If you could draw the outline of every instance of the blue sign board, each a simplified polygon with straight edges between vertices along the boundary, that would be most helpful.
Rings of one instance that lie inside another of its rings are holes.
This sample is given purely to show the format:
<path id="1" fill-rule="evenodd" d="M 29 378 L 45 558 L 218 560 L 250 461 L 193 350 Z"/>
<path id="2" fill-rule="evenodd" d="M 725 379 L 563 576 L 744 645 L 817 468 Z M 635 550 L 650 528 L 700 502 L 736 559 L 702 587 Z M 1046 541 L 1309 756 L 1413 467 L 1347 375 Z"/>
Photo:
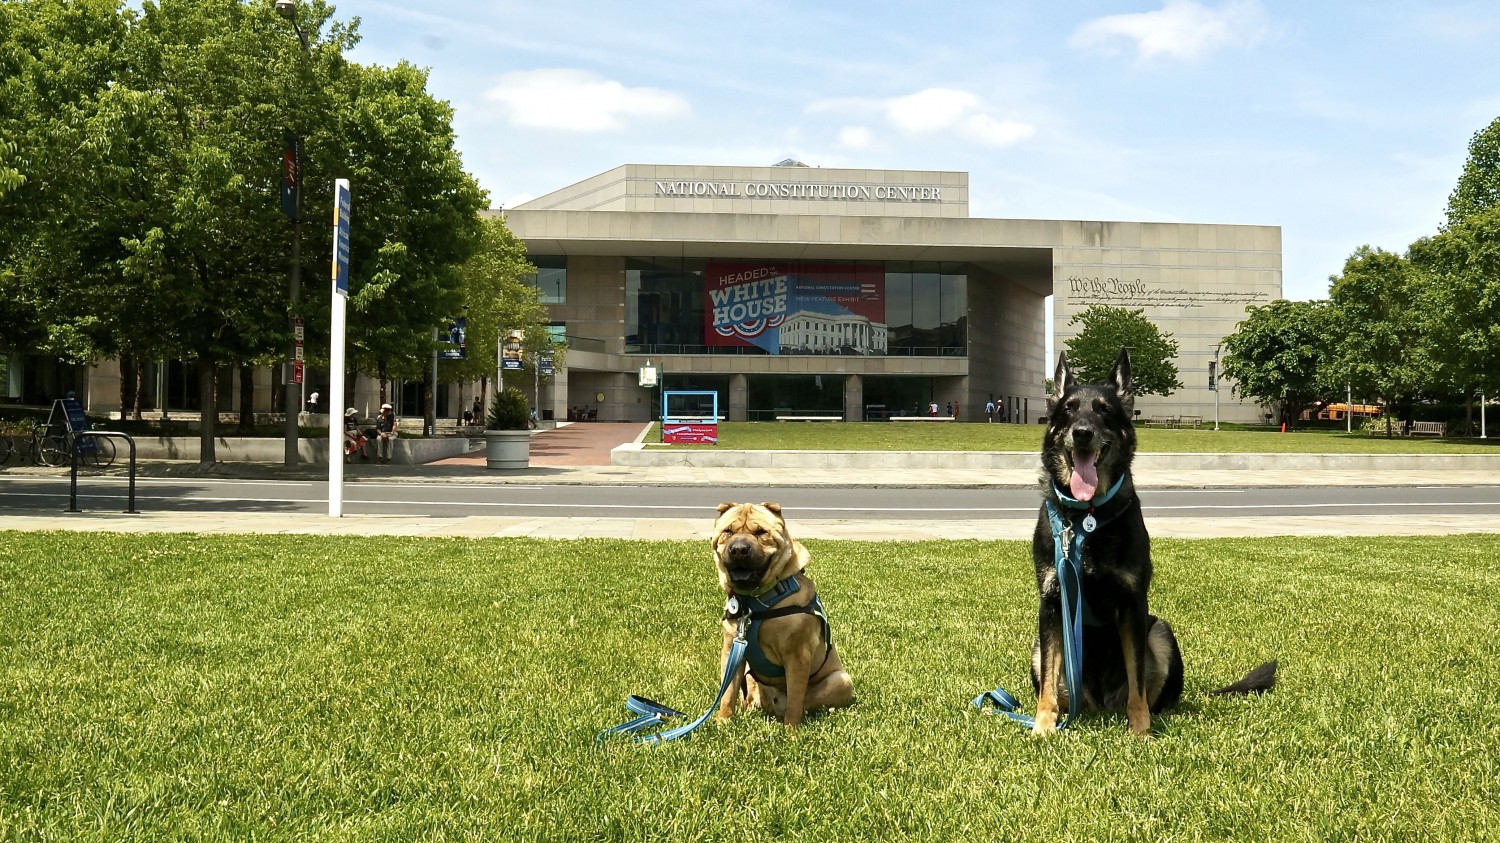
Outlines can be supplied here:
<path id="1" fill-rule="evenodd" d="M 349 295 L 348 267 L 350 248 L 350 219 L 351 199 L 350 186 L 347 179 L 337 179 L 335 185 L 336 200 L 334 216 L 335 230 L 335 249 L 333 269 L 333 279 L 336 293 L 345 296 Z"/>

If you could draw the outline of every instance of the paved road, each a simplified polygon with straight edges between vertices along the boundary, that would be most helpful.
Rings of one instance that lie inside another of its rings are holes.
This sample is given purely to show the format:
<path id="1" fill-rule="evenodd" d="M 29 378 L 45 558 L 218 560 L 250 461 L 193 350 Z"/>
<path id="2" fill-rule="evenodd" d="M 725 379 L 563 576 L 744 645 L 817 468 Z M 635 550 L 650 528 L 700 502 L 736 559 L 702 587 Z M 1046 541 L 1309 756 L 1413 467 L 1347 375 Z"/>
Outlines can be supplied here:
<path id="1" fill-rule="evenodd" d="M 921 488 L 727 485 L 697 486 L 575 485 L 398 480 L 369 477 L 345 485 L 343 519 L 327 518 L 327 483 L 307 479 L 141 478 L 137 490 L 137 515 L 124 515 L 126 480 L 119 477 L 85 477 L 79 481 L 79 513 L 66 513 L 70 493 L 66 477 L 52 475 L 0 476 L 0 528 L 328 532 L 388 532 L 422 534 L 705 538 L 717 502 L 737 500 L 775 500 L 783 504 L 800 535 L 848 538 L 1025 538 L 1034 522 L 1038 496 L 1034 489 L 934 486 Z M 1163 488 L 1142 490 L 1148 524 L 1157 536 L 1219 536 L 1295 534 L 1438 534 L 1475 531 L 1500 532 L 1500 486 L 1451 485 L 1263 488 Z"/>

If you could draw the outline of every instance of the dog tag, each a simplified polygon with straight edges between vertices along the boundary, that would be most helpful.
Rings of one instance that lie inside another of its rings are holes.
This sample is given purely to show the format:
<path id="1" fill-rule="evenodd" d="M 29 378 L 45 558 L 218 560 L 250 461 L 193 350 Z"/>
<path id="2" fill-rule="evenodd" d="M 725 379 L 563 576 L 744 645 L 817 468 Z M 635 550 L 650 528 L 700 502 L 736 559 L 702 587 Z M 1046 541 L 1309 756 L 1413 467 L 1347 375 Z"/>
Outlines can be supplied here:
<path id="1" fill-rule="evenodd" d="M 1083 530 L 1087 533 L 1093 532 L 1097 526 L 1097 522 L 1092 513 L 1089 513 L 1083 520 L 1081 525 Z"/>
<path id="2" fill-rule="evenodd" d="M 739 602 L 736 596 L 731 595 L 727 600 L 725 607 L 726 614 L 732 617 L 738 614 L 739 610 Z"/>

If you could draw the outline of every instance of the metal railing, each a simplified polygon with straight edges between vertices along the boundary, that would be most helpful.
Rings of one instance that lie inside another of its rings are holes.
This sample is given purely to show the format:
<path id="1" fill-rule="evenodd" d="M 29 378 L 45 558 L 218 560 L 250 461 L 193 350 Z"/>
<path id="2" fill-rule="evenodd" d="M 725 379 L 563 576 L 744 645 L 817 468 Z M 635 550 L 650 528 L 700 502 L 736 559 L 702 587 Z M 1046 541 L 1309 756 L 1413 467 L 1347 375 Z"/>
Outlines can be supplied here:
<path id="1" fill-rule="evenodd" d="M 136 476 L 136 444 L 133 437 L 121 432 L 109 431 L 80 431 L 73 434 L 70 447 L 71 457 L 69 505 L 66 512 L 81 512 L 77 505 L 77 490 L 78 470 L 80 462 L 80 442 L 86 437 L 123 438 L 129 445 L 129 463 L 128 504 L 125 512 L 131 514 L 140 514 L 135 506 Z"/>

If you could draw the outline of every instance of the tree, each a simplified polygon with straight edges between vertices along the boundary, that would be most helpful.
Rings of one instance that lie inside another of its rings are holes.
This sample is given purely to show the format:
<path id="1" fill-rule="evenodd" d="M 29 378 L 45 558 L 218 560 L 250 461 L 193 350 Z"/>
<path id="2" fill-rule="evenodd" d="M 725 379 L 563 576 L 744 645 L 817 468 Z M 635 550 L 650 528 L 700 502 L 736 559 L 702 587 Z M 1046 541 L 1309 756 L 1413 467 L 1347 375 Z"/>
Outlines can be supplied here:
<path id="1" fill-rule="evenodd" d="M 1434 368 L 1434 380 L 1465 397 L 1471 406 L 1476 391 L 1491 395 L 1500 394 L 1500 311 L 1500 205 L 1473 214 L 1436 235 L 1414 243 L 1408 254 L 1418 276 L 1417 309 L 1422 315 L 1422 344 Z"/>
<path id="2" fill-rule="evenodd" d="M 1363 245 L 1345 263 L 1343 274 L 1332 279 L 1330 300 L 1335 313 L 1332 324 L 1337 330 L 1335 371 L 1345 373 L 1355 392 L 1376 396 L 1386 405 L 1387 435 L 1392 433 L 1390 422 L 1393 412 L 1406 419 L 1423 388 L 1431 384 L 1432 367 L 1426 357 L 1422 334 L 1423 321 L 1418 299 L 1420 278 L 1405 257 Z"/>
<path id="3" fill-rule="evenodd" d="M 1222 376 L 1235 382 L 1234 390 L 1272 408 L 1281 422 L 1293 425 L 1303 412 L 1338 391 L 1329 379 L 1334 336 L 1331 330 L 1332 310 L 1329 302 L 1276 300 L 1266 305 L 1246 308 L 1247 316 L 1223 342 Z"/>
<path id="4" fill-rule="evenodd" d="M 1485 128 L 1475 133 L 1470 142 L 1468 156 L 1456 187 L 1450 195 L 1447 210 L 1447 222 L 1449 226 L 1456 225 L 1469 217 L 1500 205 L 1500 118 L 1496 118 Z"/>
<path id="5" fill-rule="evenodd" d="M 463 306 L 467 319 L 467 359 L 453 365 L 453 371 L 459 377 L 487 382 L 495 374 L 495 357 L 501 331 L 517 329 L 532 332 L 530 338 L 536 344 L 535 330 L 546 322 L 547 312 L 535 287 L 525 282 L 537 269 L 527 261 L 524 245 L 511 233 L 500 216 L 484 217 L 479 249 L 459 269 Z M 562 348 L 554 351 L 554 365 L 563 365 Z M 488 406 L 488 401 L 481 395 L 482 406 Z"/>
<path id="6" fill-rule="evenodd" d="M 1174 361 L 1179 347 L 1171 335 L 1162 332 L 1144 316 L 1144 310 L 1131 310 L 1095 305 L 1074 316 L 1068 324 L 1081 326 L 1076 335 L 1066 342 L 1069 363 L 1080 382 L 1099 382 L 1108 375 L 1122 347 L 1130 348 L 1133 381 L 1137 395 L 1159 394 L 1165 396 L 1182 387 Z"/>
<path id="7" fill-rule="evenodd" d="M 462 313 L 463 305 L 459 268 L 481 245 L 480 211 L 486 206 L 485 194 L 463 169 L 455 146 L 451 107 L 426 93 L 426 73 L 404 62 L 392 68 L 349 66 L 332 92 L 338 104 L 338 135 L 344 142 L 338 163 L 351 181 L 355 204 L 351 237 L 350 362 L 380 379 L 382 395 L 391 376 L 428 378 L 435 330 Z"/>

